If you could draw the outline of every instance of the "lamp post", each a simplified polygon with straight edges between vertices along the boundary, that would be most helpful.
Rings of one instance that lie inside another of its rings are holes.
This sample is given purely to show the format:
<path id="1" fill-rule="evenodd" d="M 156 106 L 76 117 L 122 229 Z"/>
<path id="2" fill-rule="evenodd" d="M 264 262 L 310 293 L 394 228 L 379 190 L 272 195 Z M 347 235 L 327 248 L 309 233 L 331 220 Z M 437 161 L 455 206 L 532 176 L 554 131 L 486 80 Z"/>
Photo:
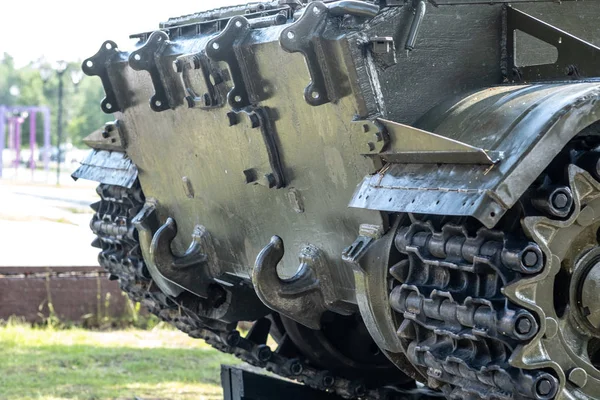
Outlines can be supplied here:
<path id="1" fill-rule="evenodd" d="M 45 67 L 40 67 L 40 75 L 43 81 L 46 82 L 51 78 L 53 72 L 56 73 L 58 80 L 58 99 L 57 122 L 57 186 L 60 181 L 60 168 L 62 156 L 63 126 L 63 109 L 64 87 L 64 83 L 63 78 L 68 69 L 69 66 L 67 62 L 63 60 L 56 62 L 52 69 Z M 82 72 L 78 69 L 76 70 L 72 70 L 70 76 L 74 87 L 77 88 L 83 77 Z"/>

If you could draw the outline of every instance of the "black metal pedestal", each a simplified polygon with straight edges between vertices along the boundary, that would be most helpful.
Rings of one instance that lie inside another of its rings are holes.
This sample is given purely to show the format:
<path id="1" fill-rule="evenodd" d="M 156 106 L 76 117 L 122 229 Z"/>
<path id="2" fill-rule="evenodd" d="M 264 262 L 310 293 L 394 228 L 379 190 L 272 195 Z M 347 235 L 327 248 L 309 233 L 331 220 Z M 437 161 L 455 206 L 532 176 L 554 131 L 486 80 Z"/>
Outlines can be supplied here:
<path id="1" fill-rule="evenodd" d="M 252 372 L 241 368 L 226 365 L 222 365 L 221 370 L 221 382 L 224 393 L 224 400 L 278 400 L 282 399 L 287 400 L 340 400 L 342 398 L 333 394 L 315 390 L 307 386 L 288 381 L 275 377 Z"/>

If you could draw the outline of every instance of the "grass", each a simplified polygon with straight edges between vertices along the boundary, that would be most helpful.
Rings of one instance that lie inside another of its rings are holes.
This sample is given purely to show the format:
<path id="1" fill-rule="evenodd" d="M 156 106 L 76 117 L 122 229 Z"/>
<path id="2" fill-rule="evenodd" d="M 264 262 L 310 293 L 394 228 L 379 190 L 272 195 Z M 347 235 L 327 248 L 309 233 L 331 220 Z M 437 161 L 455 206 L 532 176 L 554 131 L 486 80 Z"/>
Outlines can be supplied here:
<path id="1" fill-rule="evenodd" d="M 0 326 L 0 400 L 31 399 L 49 400 L 68 399 L 154 399 L 209 400 L 222 398 L 219 375 L 221 364 L 239 364 L 236 359 L 211 348 L 202 341 L 189 338 L 183 333 L 159 326 L 149 331 L 135 330 L 125 330 L 101 332 L 74 328 L 61 330 L 50 327 L 34 327 L 19 323 L 8 323 Z"/>

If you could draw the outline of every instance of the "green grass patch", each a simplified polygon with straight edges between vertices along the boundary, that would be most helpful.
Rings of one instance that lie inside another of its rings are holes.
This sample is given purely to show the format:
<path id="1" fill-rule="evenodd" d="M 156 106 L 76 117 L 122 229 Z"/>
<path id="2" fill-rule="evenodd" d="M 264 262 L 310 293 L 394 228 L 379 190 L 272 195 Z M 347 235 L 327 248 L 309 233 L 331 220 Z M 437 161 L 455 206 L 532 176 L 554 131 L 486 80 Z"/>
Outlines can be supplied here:
<path id="1" fill-rule="evenodd" d="M 149 331 L 137 330 L 91 331 L 75 327 L 61 330 L 48 327 L 37 327 L 16 323 L 0 325 L 0 400 L 31 399 L 57 400 L 62 399 L 180 399 L 209 400 L 222 398 L 219 373 L 221 364 L 239 364 L 234 357 L 218 352 L 200 340 L 192 339 L 180 332 L 158 327 Z"/>

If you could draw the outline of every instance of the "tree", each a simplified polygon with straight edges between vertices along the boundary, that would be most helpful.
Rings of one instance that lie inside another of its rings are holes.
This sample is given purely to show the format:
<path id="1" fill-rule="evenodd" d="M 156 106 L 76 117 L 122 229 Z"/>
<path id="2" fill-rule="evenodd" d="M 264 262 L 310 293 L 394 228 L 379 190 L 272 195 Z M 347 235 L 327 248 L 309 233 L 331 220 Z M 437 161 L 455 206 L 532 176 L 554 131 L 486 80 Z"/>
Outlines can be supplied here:
<path id="1" fill-rule="evenodd" d="M 32 63 L 21 68 L 16 68 L 12 57 L 5 53 L 0 61 L 0 104 L 11 106 L 17 105 L 38 106 L 49 106 L 51 113 L 51 132 L 52 144 L 56 146 L 57 138 L 57 127 L 56 123 L 58 106 L 58 78 L 54 73 L 47 82 L 43 82 L 39 72 L 40 62 Z M 101 111 L 100 102 L 105 95 L 100 80 L 93 77 L 84 77 L 77 88 L 71 83 L 68 70 L 64 78 L 64 113 L 63 117 L 65 140 L 76 146 L 83 146 L 82 139 L 93 131 L 101 127 L 112 118 Z M 43 127 L 42 120 L 38 118 L 36 137 L 39 145 L 43 140 Z M 29 137 L 29 124 L 25 123 L 22 132 L 24 138 Z M 79 69 L 80 65 L 76 63 L 70 63 L 68 67 L 71 70 Z M 11 94 L 11 87 L 18 87 L 18 95 Z M 25 139 L 24 144 L 29 143 Z"/>

